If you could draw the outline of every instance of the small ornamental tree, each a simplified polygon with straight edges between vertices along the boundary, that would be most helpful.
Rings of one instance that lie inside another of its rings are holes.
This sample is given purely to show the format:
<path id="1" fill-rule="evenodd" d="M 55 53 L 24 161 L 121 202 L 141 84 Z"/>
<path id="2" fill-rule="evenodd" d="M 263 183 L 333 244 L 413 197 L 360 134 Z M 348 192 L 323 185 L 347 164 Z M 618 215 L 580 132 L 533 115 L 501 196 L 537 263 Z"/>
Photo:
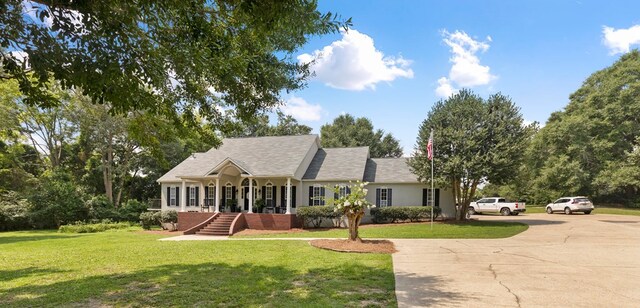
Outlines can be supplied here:
<path id="1" fill-rule="evenodd" d="M 360 241 L 358 229 L 361 220 L 365 213 L 365 208 L 375 207 L 375 205 L 371 205 L 366 199 L 367 191 L 368 191 L 365 187 L 369 183 L 357 181 L 354 186 L 350 184 L 351 192 L 334 200 L 335 211 L 341 213 L 347 217 L 349 230 L 349 240 L 354 241 Z M 335 187 L 334 191 L 337 195 L 341 195 L 338 187 Z"/>

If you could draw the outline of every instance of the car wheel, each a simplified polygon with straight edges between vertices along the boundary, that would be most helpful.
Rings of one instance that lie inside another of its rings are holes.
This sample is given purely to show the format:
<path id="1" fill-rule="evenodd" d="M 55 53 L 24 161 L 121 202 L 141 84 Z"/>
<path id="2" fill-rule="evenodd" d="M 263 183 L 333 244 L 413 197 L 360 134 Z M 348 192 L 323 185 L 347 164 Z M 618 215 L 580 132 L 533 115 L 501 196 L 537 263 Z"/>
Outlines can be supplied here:
<path id="1" fill-rule="evenodd" d="M 473 207 L 469 207 L 468 210 L 468 214 L 471 215 L 475 215 L 476 213 L 475 209 Z"/>
<path id="2" fill-rule="evenodd" d="M 572 214 L 572 212 L 570 208 L 569 207 L 565 207 L 564 212 L 567 216 L 568 215 Z"/>
<path id="3" fill-rule="evenodd" d="M 584 214 L 586 215 L 588 215 L 592 212 L 590 211 L 585 211 Z"/>
<path id="4" fill-rule="evenodd" d="M 511 213 L 510 209 L 505 207 L 506 208 L 502 208 L 500 212 L 503 216 L 509 216 Z"/>
<path id="5" fill-rule="evenodd" d="M 551 207 L 547 207 L 546 209 L 546 213 L 548 214 L 552 214 L 553 213 L 553 209 L 552 211 Z"/>

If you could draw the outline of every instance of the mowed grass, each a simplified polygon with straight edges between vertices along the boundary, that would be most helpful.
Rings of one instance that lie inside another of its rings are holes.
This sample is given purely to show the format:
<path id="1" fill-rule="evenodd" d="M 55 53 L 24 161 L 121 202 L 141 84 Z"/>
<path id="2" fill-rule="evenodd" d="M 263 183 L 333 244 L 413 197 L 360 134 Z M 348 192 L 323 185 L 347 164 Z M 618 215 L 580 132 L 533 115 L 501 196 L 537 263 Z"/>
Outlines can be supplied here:
<path id="1" fill-rule="evenodd" d="M 625 215 L 640 216 L 640 209 L 617 208 L 603 207 L 598 207 L 597 204 L 594 210 L 590 215 L 604 214 Z M 527 206 L 527 210 L 526 213 L 528 214 L 545 213 L 546 206 Z M 562 214 L 560 213 L 553 213 L 556 214 Z"/>
<path id="2" fill-rule="evenodd" d="M 411 239 L 446 238 L 504 238 L 513 236 L 528 229 L 528 225 L 522 223 L 506 222 L 484 221 L 473 221 L 464 223 L 447 223 L 437 222 L 433 224 L 433 228 L 431 228 L 430 223 L 413 223 L 378 225 L 366 225 L 359 228 L 360 237 L 365 238 Z M 316 231 L 311 229 L 303 232 L 284 233 L 264 235 L 249 235 L 240 237 L 291 238 L 346 238 L 348 234 L 348 229 L 335 229 Z"/>
<path id="3" fill-rule="evenodd" d="M 168 242 L 156 241 L 163 236 L 127 231 L 111 231 L 93 234 L 62 234 L 51 231 L 34 232 L 12 232 L 0 233 L 0 307 L 91 307 L 104 306 L 161 307 L 225 306 L 240 307 L 318 307 L 365 306 L 369 305 L 396 306 L 391 256 L 379 254 L 352 254 L 332 252 L 311 247 L 306 241 L 200 241 Z"/>

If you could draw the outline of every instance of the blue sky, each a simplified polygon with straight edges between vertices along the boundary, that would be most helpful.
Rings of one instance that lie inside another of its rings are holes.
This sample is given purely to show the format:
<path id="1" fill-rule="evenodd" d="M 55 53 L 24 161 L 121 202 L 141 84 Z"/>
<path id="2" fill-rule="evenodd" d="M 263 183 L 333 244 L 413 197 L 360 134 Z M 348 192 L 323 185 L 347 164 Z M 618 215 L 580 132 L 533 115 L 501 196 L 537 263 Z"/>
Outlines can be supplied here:
<path id="1" fill-rule="evenodd" d="M 310 81 L 307 88 L 284 96 L 287 103 L 282 109 L 319 133 L 320 127 L 344 112 L 371 119 L 375 127 L 391 133 L 400 140 L 407 156 L 414 147 L 419 126 L 434 103 L 453 90 L 463 87 L 471 88 L 484 97 L 497 91 L 510 96 L 521 109 L 525 120 L 545 123 L 551 113 L 562 109 L 569 102 L 568 98 L 590 74 L 611 64 L 630 48 L 640 47 L 640 1 L 404 1 L 319 1 L 320 11 L 336 12 L 345 17 L 352 17 L 354 31 L 314 38 L 298 52 L 300 61 L 308 61 L 318 55 L 317 51 L 324 51 L 314 68 L 317 76 Z"/>

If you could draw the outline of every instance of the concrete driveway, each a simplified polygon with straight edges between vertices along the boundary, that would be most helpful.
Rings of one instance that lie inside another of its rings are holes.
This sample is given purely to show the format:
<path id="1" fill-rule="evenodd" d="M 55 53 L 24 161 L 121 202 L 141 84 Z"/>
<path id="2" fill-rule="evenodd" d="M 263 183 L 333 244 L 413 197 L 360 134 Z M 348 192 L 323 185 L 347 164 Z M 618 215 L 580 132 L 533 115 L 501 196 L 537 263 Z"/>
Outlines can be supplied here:
<path id="1" fill-rule="evenodd" d="M 534 214 L 507 217 L 483 215 L 472 216 L 480 220 L 517 221 L 529 224 L 529 230 L 510 238 L 487 240 L 393 240 L 399 252 L 393 255 L 397 299 L 400 307 L 438 306 L 487 307 L 503 306 L 508 307 L 567 307 L 640 307 L 640 216 L 598 215 L 597 210 L 592 215 Z"/>

